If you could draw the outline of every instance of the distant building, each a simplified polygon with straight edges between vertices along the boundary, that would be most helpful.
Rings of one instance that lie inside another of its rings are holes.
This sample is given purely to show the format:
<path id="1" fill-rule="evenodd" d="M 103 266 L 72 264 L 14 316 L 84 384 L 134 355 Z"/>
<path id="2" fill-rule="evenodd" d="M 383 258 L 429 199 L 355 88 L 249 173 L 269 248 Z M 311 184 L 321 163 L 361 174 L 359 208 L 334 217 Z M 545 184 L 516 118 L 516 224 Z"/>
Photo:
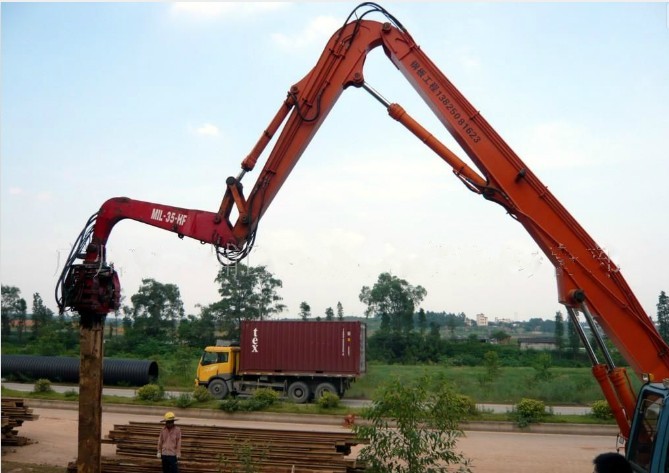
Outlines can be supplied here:
<path id="1" fill-rule="evenodd" d="M 485 315 L 481 313 L 476 315 L 476 322 L 478 326 L 488 326 L 488 319 Z"/>
<path id="2" fill-rule="evenodd" d="M 526 350 L 530 349 L 539 350 L 554 350 L 557 348 L 555 342 L 555 337 L 529 337 L 527 338 L 518 338 L 518 341 L 520 350 Z"/>
<path id="3" fill-rule="evenodd" d="M 514 322 L 514 321 L 508 318 L 497 318 L 496 316 L 495 321 L 497 323 L 513 324 Z"/>

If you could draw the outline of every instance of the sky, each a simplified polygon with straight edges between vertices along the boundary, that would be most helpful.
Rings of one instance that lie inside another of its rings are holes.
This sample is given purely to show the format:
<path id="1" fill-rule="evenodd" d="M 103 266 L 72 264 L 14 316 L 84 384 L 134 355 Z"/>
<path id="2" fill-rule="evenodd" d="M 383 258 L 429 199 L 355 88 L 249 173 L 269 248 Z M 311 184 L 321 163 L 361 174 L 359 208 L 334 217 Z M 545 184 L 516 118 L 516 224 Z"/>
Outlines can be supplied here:
<path id="1" fill-rule="evenodd" d="M 284 100 L 286 92 L 314 66 L 329 38 L 358 4 L 354 2 L 230 3 L 1 3 L 2 72 L 0 274 L 3 285 L 18 286 L 30 309 L 35 292 L 55 311 L 54 289 L 68 252 L 89 217 L 111 196 L 217 212 L 227 177 L 239 174 L 240 165 Z M 667 3 L 508 3 L 386 2 L 381 4 L 406 27 L 416 42 L 612 258 L 648 314 L 655 317 L 659 292 L 669 290 L 669 185 L 669 20 Z M 559 309 L 554 268 L 525 230 L 499 207 L 466 190 L 446 164 L 391 118 L 380 104 L 360 88 L 344 92 L 259 224 L 256 245 L 245 264 L 263 265 L 284 284 L 278 291 L 288 309 L 281 315 L 297 317 L 301 301 L 309 304 L 315 317 L 341 302 L 345 315 L 362 315 L 366 307 L 358 300 L 362 286 L 372 286 L 384 271 L 427 290 L 421 309 L 511 319 L 552 318 Z M 127 219 L 113 229 L 106 254 L 119 273 L 126 302 L 137 291 L 144 277 L 178 285 L 188 314 L 219 299 L 215 277 L 220 267 L 212 247 Z M 391 102 L 397 102 L 468 163 L 468 159 L 405 79 L 378 49 L 370 52 L 364 69 L 366 81 Z M 249 190 L 263 164 L 243 179 Z"/>

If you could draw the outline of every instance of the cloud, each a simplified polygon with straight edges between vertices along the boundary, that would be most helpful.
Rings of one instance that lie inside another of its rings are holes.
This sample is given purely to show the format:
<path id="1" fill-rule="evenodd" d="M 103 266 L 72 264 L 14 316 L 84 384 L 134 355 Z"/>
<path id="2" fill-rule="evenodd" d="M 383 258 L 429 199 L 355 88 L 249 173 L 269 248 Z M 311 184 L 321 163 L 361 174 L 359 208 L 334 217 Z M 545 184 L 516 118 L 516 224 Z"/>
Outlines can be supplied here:
<path id="1" fill-rule="evenodd" d="M 220 135 L 220 131 L 218 127 L 214 125 L 209 123 L 206 123 L 195 129 L 195 131 L 198 135 L 209 136 L 218 136 Z"/>
<path id="2" fill-rule="evenodd" d="M 571 124 L 561 121 L 556 121 L 537 124 L 527 131 L 525 142 L 519 145 L 519 152 L 533 169 L 564 169 L 595 165 L 598 154 L 592 149 L 592 139 L 588 139 L 582 130 Z"/>
<path id="3" fill-rule="evenodd" d="M 173 17 L 186 17 L 201 20 L 210 20 L 222 18 L 236 20 L 274 11 L 288 6 L 291 2 L 174 2 L 170 8 L 170 12 Z"/>
<path id="4" fill-rule="evenodd" d="M 52 200 L 52 195 L 51 193 L 46 191 L 42 191 L 35 194 L 35 199 L 40 202 L 47 202 Z"/>
<path id="5" fill-rule="evenodd" d="M 468 47 L 464 47 L 459 49 L 456 54 L 458 59 L 460 63 L 467 71 L 472 71 L 481 69 L 481 64 L 480 60 Z"/>
<path id="6" fill-rule="evenodd" d="M 23 194 L 23 192 L 22 188 L 16 187 L 11 187 L 8 189 L 8 193 L 11 195 L 19 195 Z"/>
<path id="7" fill-rule="evenodd" d="M 321 47 L 332 35 L 337 30 L 342 26 L 343 20 L 328 16 L 318 16 L 309 22 L 303 30 L 293 35 L 286 35 L 282 33 L 276 33 L 272 35 L 273 41 L 282 49 L 286 50 L 305 49 L 315 44 Z"/>

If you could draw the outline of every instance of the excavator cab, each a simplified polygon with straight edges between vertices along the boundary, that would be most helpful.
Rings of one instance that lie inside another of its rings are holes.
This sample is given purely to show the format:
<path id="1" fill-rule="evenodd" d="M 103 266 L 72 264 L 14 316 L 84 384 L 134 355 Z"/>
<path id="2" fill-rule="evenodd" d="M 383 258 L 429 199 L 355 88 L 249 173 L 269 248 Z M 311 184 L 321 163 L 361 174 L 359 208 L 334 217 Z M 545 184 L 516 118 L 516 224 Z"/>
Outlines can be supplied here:
<path id="1" fill-rule="evenodd" d="M 639 395 L 636 410 L 627 447 L 627 457 L 635 472 L 652 473 L 669 473 L 669 405 L 669 378 L 662 383 L 649 383 L 644 385 Z"/>

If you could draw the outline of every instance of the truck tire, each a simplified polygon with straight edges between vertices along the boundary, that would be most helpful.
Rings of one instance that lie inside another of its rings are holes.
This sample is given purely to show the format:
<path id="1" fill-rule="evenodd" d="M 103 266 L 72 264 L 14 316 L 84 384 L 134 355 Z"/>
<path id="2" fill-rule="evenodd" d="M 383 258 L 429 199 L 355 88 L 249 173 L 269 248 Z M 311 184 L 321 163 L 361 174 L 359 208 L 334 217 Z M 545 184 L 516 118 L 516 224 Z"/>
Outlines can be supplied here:
<path id="1" fill-rule="evenodd" d="M 219 379 L 215 379 L 210 381 L 208 385 L 208 390 L 213 398 L 219 400 L 225 398 L 228 394 L 229 390 L 227 385 L 224 380 Z"/>
<path id="2" fill-rule="evenodd" d="M 328 392 L 335 395 L 340 396 L 335 386 L 331 383 L 327 382 L 324 382 L 317 385 L 314 392 L 314 396 L 316 400 L 322 397 L 324 393 Z"/>
<path id="3" fill-rule="evenodd" d="M 307 384 L 301 381 L 297 381 L 290 384 L 288 388 L 287 394 L 290 400 L 296 403 L 300 404 L 305 403 L 308 401 L 310 394 L 309 388 Z"/>

